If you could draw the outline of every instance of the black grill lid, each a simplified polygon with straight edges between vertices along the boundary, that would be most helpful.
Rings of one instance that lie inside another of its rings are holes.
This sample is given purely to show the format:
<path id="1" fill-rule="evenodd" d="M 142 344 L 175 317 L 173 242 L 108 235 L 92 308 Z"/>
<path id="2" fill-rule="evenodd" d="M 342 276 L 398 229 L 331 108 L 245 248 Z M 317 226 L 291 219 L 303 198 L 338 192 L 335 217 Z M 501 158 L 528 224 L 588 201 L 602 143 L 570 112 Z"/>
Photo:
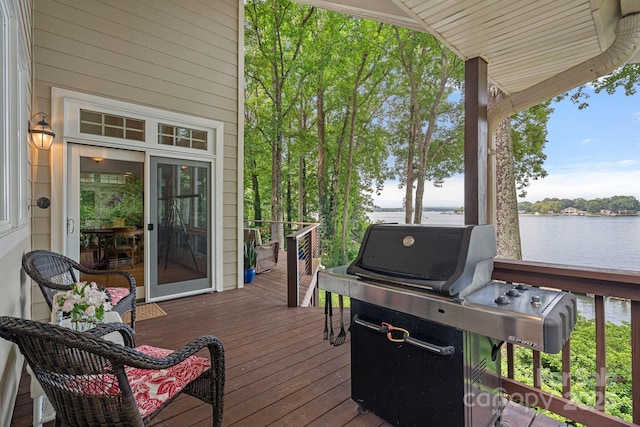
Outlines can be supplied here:
<path id="1" fill-rule="evenodd" d="M 457 295 L 468 287 L 476 288 L 484 285 L 490 281 L 496 249 L 495 227 L 490 225 L 443 226 L 421 225 L 374 224 L 367 229 L 357 257 L 347 268 L 347 273 L 376 280 L 416 287 L 448 295 Z"/>

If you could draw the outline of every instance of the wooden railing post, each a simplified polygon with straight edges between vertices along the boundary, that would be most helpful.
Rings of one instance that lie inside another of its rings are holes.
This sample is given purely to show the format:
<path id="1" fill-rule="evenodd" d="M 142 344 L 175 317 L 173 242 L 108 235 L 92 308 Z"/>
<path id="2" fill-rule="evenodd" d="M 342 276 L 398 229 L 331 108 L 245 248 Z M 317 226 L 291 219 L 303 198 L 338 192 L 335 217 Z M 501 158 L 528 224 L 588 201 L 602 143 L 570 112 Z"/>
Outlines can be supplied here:
<path id="1" fill-rule="evenodd" d="M 595 375 L 596 383 L 595 408 L 603 412 L 605 408 L 606 378 L 606 358 L 605 354 L 606 350 L 605 325 L 605 316 L 604 297 L 597 294 L 594 298 L 596 352 L 595 358 L 596 362 L 596 371 Z"/>
<path id="2" fill-rule="evenodd" d="M 563 397 L 567 399 L 571 399 L 571 339 L 568 339 L 562 349 L 562 393 Z"/>
<path id="3" fill-rule="evenodd" d="M 299 303 L 299 285 L 297 269 L 298 259 L 298 240 L 295 235 L 287 236 L 287 270 L 288 268 L 287 277 L 287 293 L 288 307 L 298 307 Z"/>
<path id="4" fill-rule="evenodd" d="M 631 301 L 631 314 L 632 358 L 632 372 L 634 373 L 632 377 L 632 392 L 633 414 L 633 423 L 640 425 L 640 301 Z"/>
<path id="5" fill-rule="evenodd" d="M 541 388 L 541 375 L 542 371 L 541 366 L 541 356 L 540 352 L 536 350 L 532 350 L 533 360 L 533 386 L 536 388 Z"/>

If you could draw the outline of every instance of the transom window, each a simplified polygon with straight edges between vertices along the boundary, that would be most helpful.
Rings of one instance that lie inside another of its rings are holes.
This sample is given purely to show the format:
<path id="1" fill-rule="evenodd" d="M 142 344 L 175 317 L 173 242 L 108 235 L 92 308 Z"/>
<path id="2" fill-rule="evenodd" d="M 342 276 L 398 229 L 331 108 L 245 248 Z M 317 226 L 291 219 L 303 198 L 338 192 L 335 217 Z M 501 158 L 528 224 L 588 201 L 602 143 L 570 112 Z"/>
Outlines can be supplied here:
<path id="1" fill-rule="evenodd" d="M 129 117 L 115 115 L 82 109 L 80 111 L 80 132 L 90 134 L 140 141 L 145 141 L 145 121 Z"/>
<path id="2" fill-rule="evenodd" d="M 159 123 L 158 126 L 158 144 L 197 149 L 202 150 L 207 150 L 207 132 L 202 130 L 170 125 Z"/>

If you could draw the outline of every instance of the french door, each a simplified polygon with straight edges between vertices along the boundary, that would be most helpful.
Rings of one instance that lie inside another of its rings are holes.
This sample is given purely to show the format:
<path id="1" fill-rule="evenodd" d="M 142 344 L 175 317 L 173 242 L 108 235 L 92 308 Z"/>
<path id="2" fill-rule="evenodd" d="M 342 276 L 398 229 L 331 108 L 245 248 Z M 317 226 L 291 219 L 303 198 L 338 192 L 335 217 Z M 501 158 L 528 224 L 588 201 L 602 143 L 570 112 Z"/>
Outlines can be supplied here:
<path id="1" fill-rule="evenodd" d="M 69 143 L 68 147 L 67 216 L 66 251 L 68 256 L 93 269 L 116 269 L 126 271 L 134 276 L 138 289 L 138 298 L 144 298 L 145 264 L 144 248 L 145 244 L 144 185 L 144 153 Z M 128 237 L 125 242 L 117 239 L 124 231 Z M 117 285 L 115 282 L 103 285 Z"/>
<path id="2" fill-rule="evenodd" d="M 208 162 L 151 156 L 150 161 L 150 197 L 149 210 L 150 222 L 148 226 L 150 253 L 150 279 L 149 294 L 150 300 L 165 299 L 171 296 L 193 294 L 211 291 L 213 286 L 212 273 L 212 259 L 211 224 L 212 220 L 211 171 L 211 164 Z"/>
<path id="3" fill-rule="evenodd" d="M 207 162 L 150 156 L 142 152 L 68 143 L 67 216 L 66 254 L 86 266 L 96 269 L 116 269 L 126 271 L 134 276 L 138 285 L 137 298 L 151 301 L 211 291 L 213 287 L 212 270 L 212 228 L 211 163 Z M 124 230 L 129 240 L 118 241 Z M 150 214 L 145 213 L 146 206 Z"/>

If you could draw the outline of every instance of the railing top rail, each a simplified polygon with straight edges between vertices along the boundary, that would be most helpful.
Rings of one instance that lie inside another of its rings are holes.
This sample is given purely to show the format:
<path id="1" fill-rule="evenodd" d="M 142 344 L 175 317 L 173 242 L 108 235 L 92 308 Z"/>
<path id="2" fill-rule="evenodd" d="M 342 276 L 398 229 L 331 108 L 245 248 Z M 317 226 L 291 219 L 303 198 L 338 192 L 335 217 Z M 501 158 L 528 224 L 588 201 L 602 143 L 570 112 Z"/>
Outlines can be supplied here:
<path id="1" fill-rule="evenodd" d="M 640 301 L 640 272 L 621 270 L 593 268 L 536 262 L 501 259 L 495 259 L 492 278 L 499 280 L 528 283 L 532 285 L 553 287 L 567 291 L 581 292 L 604 296 L 611 296 L 633 300 Z"/>
<path id="2" fill-rule="evenodd" d="M 261 220 L 253 220 L 245 219 L 244 222 L 247 223 L 277 223 L 286 224 L 307 225 L 311 225 L 318 224 L 320 223 L 310 222 L 286 221 Z"/>
<path id="3" fill-rule="evenodd" d="M 297 238 L 310 232 L 314 229 L 319 227 L 322 224 L 318 223 L 306 223 L 309 225 L 307 225 L 302 229 L 296 232 L 290 234 L 285 237 L 289 238 Z"/>

